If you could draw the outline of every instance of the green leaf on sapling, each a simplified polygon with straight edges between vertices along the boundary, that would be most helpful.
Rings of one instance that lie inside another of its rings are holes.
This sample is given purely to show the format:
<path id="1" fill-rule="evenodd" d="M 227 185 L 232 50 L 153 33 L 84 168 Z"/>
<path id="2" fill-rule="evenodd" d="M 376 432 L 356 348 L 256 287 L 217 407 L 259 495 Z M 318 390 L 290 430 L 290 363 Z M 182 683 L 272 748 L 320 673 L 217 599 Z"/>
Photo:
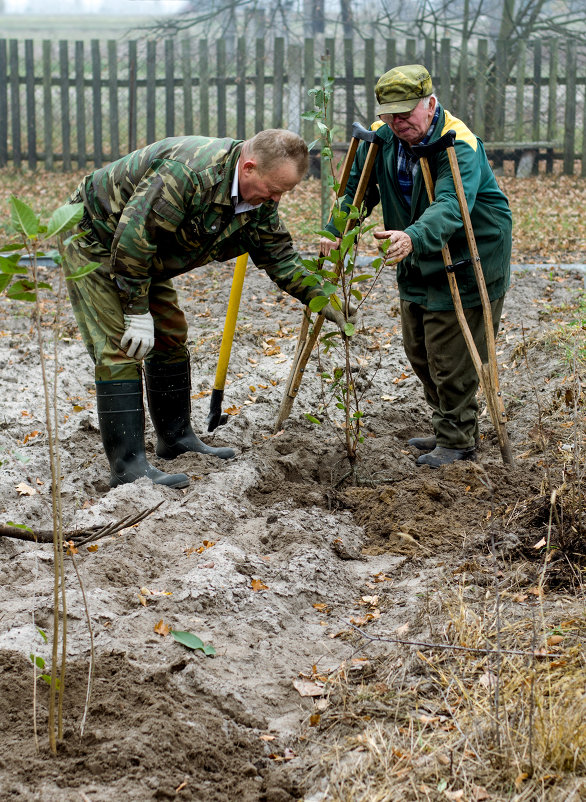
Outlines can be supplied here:
<path id="1" fill-rule="evenodd" d="M 12 220 L 17 229 L 29 239 L 36 237 L 39 229 L 39 218 L 28 205 L 19 199 L 12 195 L 9 201 L 11 212 Z"/>
<path id="2" fill-rule="evenodd" d="M 32 652 L 30 655 L 31 662 L 32 662 L 40 669 L 44 669 L 45 665 L 45 661 L 41 656 L 35 655 Z"/>
<path id="3" fill-rule="evenodd" d="M 83 278 L 87 275 L 93 272 L 100 267 L 100 262 L 90 262 L 81 266 L 75 271 L 71 275 L 66 276 L 66 280 L 78 281 Z"/>
<path id="4" fill-rule="evenodd" d="M 329 298 L 321 295 L 315 297 L 311 299 L 309 303 L 309 307 L 312 312 L 321 312 L 324 307 L 329 303 Z"/>

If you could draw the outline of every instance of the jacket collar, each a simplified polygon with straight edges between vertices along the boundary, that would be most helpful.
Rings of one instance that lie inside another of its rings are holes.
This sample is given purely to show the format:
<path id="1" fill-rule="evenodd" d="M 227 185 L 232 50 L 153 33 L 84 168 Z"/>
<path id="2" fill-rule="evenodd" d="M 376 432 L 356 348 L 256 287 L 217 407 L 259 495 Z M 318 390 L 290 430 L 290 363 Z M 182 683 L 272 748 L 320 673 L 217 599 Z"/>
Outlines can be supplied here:
<path id="1" fill-rule="evenodd" d="M 377 136 L 387 144 L 397 146 L 399 141 L 398 139 L 388 125 L 384 124 L 377 129 L 376 132 Z M 438 101 L 439 115 L 433 132 L 431 137 L 430 142 L 436 141 L 442 134 L 444 125 L 445 113 L 443 106 Z"/>

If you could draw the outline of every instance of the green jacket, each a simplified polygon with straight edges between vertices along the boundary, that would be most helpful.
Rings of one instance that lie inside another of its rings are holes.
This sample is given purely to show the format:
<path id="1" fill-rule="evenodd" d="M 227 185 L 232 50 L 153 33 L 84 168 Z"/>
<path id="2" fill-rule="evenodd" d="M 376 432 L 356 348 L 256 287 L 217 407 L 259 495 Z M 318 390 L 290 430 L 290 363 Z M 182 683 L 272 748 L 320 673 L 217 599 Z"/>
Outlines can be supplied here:
<path id="1" fill-rule="evenodd" d="M 235 169 L 243 143 L 227 138 L 179 137 L 168 138 L 131 153 L 84 178 L 70 200 L 83 202 L 86 211 L 79 226 L 85 235 L 82 246 L 97 257 L 106 258 L 110 269 L 103 268 L 116 281 L 124 311 L 139 315 L 148 311 L 148 292 L 151 280 L 159 281 L 168 279 L 214 260 L 225 261 L 247 252 L 257 267 L 262 268 L 281 289 L 306 303 L 321 290 L 304 286 L 300 283 L 307 274 L 292 243 L 291 237 L 279 218 L 276 202 L 269 201 L 254 210 L 235 215 L 230 193 Z"/>
<path id="2" fill-rule="evenodd" d="M 443 151 L 429 158 L 430 169 L 435 186 L 435 201 L 430 206 L 420 168 L 415 171 L 411 208 L 406 204 L 397 180 L 397 138 L 386 124 L 377 128 L 377 136 L 382 140 L 365 199 L 368 214 L 380 200 L 386 229 L 404 230 L 412 240 L 414 251 L 397 265 L 397 278 L 401 299 L 415 302 L 433 311 L 454 309 L 440 249 L 448 243 L 453 263 L 470 257 L 447 154 Z M 490 300 L 502 297 L 509 286 L 512 239 L 512 218 L 507 199 L 499 187 L 490 166 L 482 142 L 461 122 L 440 106 L 440 114 L 430 142 L 435 141 L 450 129 L 456 130 L 455 148 L 479 254 Z M 455 274 L 464 308 L 480 305 L 480 300 L 472 266 L 458 268 Z M 346 190 L 347 199 L 353 198 L 367 153 L 367 144 L 362 142 L 359 146 Z M 335 227 L 330 222 L 326 228 L 337 235 Z"/>

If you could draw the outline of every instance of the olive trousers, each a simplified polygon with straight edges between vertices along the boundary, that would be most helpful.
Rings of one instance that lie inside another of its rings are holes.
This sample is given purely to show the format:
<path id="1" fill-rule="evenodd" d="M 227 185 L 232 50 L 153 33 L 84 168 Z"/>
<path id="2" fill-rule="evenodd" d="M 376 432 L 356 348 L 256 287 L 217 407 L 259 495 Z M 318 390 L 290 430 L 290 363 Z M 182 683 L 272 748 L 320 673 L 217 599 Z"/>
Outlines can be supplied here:
<path id="1" fill-rule="evenodd" d="M 102 267 L 76 281 L 67 281 L 69 295 L 80 333 L 89 354 L 95 366 L 95 381 L 112 381 L 135 380 L 141 378 L 141 362 L 128 356 L 120 346 L 120 341 L 124 331 L 124 315 L 114 280 L 109 275 L 110 256 L 100 256 L 84 248 L 82 239 L 67 244 L 62 251 L 62 266 L 66 276 L 90 262 L 100 262 Z M 154 319 L 155 346 L 147 358 L 151 360 L 173 363 L 189 359 L 186 345 L 188 328 L 184 314 L 178 305 L 177 295 L 171 280 L 151 281 L 149 289 L 149 310 Z"/>
<path id="2" fill-rule="evenodd" d="M 478 436 L 478 402 L 476 396 L 479 385 L 479 380 L 459 325 L 455 311 L 431 311 L 413 302 L 401 300 L 400 308 L 404 348 L 411 366 L 423 385 L 425 399 L 432 411 L 432 423 L 438 446 L 461 449 L 473 447 Z M 482 361 L 487 360 L 487 351 L 482 306 L 477 306 L 463 310 Z M 490 303 L 495 337 L 498 330 L 504 300 L 503 296 Z"/>

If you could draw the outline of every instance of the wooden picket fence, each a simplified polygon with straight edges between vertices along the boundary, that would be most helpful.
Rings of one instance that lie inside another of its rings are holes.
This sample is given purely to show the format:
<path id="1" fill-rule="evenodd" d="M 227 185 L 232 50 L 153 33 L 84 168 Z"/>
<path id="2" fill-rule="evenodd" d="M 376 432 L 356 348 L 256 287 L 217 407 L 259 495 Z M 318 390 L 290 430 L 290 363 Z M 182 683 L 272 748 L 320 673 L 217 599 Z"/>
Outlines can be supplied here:
<path id="1" fill-rule="evenodd" d="M 330 112 L 336 139 L 342 144 L 348 140 L 354 119 L 368 125 L 375 117 L 374 86 L 379 75 L 395 64 L 421 62 L 430 67 L 441 102 L 485 140 L 497 163 L 507 156 L 533 149 L 551 167 L 553 158 L 562 158 L 564 173 L 574 174 L 576 159 L 581 159 L 581 174 L 586 175 L 586 127 L 585 120 L 586 56 L 571 39 L 523 42 L 513 55 L 505 42 L 481 39 L 471 43 L 463 59 L 461 45 L 444 38 L 437 46 L 429 40 L 306 40 L 301 44 L 287 44 L 283 38 L 243 38 L 199 39 L 52 41 L 0 39 L 0 165 L 55 168 L 58 162 L 64 171 L 101 165 L 161 137 L 191 134 L 245 138 L 266 127 L 289 127 L 311 142 L 316 136 L 313 123 L 301 119 L 301 113 L 312 105 L 306 90 L 320 85 L 322 69 L 335 78 L 336 91 Z"/>

